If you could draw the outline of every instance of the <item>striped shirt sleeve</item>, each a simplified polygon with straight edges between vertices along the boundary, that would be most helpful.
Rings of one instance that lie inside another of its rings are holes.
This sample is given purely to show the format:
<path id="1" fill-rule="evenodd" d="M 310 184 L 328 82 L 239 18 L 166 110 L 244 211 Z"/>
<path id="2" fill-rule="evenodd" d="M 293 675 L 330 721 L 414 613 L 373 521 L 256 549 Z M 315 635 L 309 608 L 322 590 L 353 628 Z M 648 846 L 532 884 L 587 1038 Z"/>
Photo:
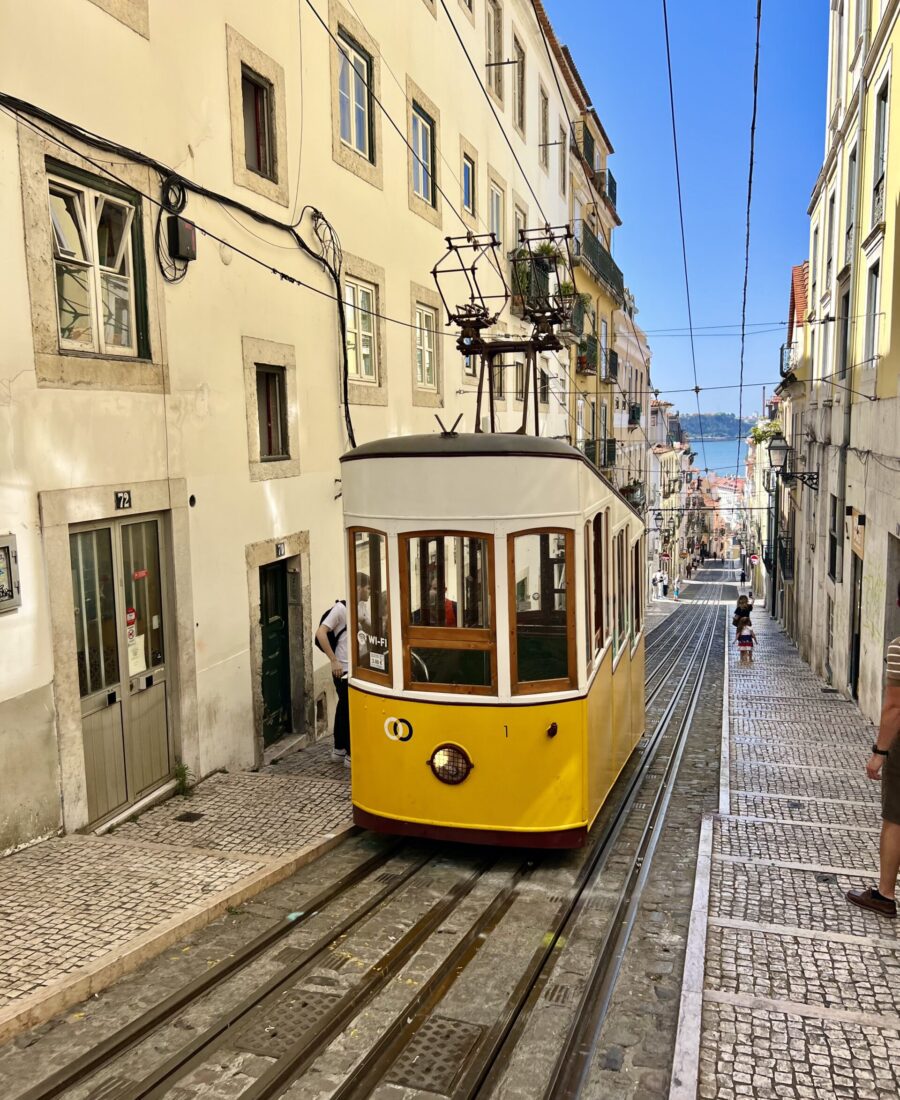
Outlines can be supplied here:
<path id="1" fill-rule="evenodd" d="M 888 648 L 887 657 L 887 661 L 886 684 L 894 686 L 900 686 L 900 637 L 893 639 Z"/>

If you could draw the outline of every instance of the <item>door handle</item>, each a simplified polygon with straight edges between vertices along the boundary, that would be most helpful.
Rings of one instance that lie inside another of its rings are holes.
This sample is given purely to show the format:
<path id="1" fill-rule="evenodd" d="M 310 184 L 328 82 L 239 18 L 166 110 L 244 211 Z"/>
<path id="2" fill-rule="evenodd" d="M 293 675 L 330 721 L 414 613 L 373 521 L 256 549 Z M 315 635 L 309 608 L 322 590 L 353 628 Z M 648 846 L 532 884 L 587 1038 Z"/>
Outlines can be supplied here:
<path id="1" fill-rule="evenodd" d="M 117 690 L 110 690 L 107 695 L 107 705 L 110 706 L 114 705 L 117 701 Z"/>

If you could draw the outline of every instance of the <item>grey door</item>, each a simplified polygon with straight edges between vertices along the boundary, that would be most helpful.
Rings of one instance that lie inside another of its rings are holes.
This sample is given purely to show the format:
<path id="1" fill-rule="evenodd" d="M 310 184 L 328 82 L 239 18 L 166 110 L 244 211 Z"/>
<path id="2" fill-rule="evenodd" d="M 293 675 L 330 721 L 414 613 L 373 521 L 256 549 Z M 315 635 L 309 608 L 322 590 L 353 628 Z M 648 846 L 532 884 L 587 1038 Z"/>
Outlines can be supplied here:
<path id="1" fill-rule="evenodd" d="M 167 702 L 166 587 L 164 558 L 161 552 L 161 525 L 158 517 L 113 522 L 70 532 L 76 640 L 89 819 L 93 825 L 131 803 L 170 776 L 172 768 Z"/>

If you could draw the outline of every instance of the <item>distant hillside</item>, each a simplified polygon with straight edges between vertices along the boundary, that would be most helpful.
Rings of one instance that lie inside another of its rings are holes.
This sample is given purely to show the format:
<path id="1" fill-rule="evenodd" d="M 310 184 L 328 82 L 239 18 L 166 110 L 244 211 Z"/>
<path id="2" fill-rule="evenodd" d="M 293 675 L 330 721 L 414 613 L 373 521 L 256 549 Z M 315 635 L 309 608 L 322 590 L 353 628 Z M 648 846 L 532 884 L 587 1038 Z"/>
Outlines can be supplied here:
<path id="1" fill-rule="evenodd" d="M 757 417 L 743 417 L 740 422 L 734 413 L 715 412 L 702 414 L 703 438 L 708 441 L 732 440 L 745 436 L 757 421 Z M 696 414 L 687 414 L 681 413 L 679 418 L 682 427 L 692 439 L 699 439 L 701 417 Z"/>

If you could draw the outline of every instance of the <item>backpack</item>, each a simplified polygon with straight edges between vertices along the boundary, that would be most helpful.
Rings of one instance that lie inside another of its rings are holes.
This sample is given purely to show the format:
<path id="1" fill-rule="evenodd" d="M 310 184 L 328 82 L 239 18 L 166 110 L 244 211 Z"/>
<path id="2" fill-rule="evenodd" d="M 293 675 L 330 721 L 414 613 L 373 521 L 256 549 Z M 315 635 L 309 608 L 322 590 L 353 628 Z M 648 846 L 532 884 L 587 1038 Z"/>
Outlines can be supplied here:
<path id="1" fill-rule="evenodd" d="M 336 653 L 337 645 L 338 640 L 346 630 L 346 626 L 336 633 L 331 630 L 327 630 L 327 637 L 333 653 Z M 346 600 L 336 600 L 334 605 L 330 607 L 320 616 L 319 625 L 321 626 L 325 619 L 331 612 L 336 604 L 340 603 L 346 607 Z M 317 648 L 324 653 L 324 650 L 318 638 L 314 638 L 314 642 Z"/>

